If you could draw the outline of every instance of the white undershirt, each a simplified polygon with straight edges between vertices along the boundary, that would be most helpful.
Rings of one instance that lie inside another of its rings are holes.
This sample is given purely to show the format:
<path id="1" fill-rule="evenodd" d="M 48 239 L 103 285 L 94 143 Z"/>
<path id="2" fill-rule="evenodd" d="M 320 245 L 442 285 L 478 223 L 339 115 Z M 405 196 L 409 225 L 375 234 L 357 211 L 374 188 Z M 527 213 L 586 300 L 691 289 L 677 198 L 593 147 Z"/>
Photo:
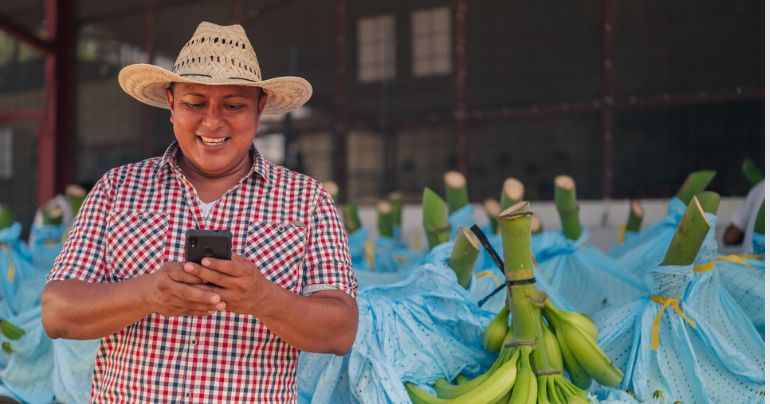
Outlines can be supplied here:
<path id="1" fill-rule="evenodd" d="M 208 203 L 204 203 L 203 201 L 198 198 L 199 205 L 202 211 L 204 221 L 207 221 L 210 213 L 217 201 L 217 200 Z"/>

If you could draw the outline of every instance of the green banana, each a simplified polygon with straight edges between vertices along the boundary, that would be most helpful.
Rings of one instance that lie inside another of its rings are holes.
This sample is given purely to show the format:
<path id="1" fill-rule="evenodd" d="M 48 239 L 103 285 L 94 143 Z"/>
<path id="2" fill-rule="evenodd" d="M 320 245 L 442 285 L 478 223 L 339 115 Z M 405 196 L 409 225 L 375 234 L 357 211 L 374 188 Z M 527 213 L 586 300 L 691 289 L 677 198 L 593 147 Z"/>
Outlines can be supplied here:
<path id="1" fill-rule="evenodd" d="M 496 360 L 487 371 L 473 379 L 461 384 L 454 385 L 450 383 L 445 379 L 441 379 L 436 382 L 433 387 L 439 397 L 448 399 L 461 396 L 468 392 L 473 390 L 484 382 L 499 369 L 506 360 L 510 359 L 511 351 L 507 350 L 501 353 Z"/>
<path id="2" fill-rule="evenodd" d="M 2 342 L 1 346 L 3 351 L 7 354 L 12 354 L 13 352 L 13 350 L 11 345 L 9 342 L 5 341 L 6 342 Z"/>
<path id="3" fill-rule="evenodd" d="M 555 307 L 550 300 L 546 300 L 543 312 L 550 323 L 560 322 L 558 323 L 568 322 L 581 329 L 595 341 L 598 336 L 598 330 L 592 319 L 584 314 L 576 312 L 561 310 Z"/>
<path id="4" fill-rule="evenodd" d="M 556 324 L 557 337 L 561 331 L 563 341 L 573 354 L 575 358 L 582 368 L 594 379 L 599 383 L 609 387 L 613 387 L 617 385 L 622 381 L 623 375 L 621 371 L 615 367 L 603 351 L 594 340 L 581 329 L 567 322 Z"/>
<path id="5" fill-rule="evenodd" d="M 520 354 L 516 380 L 513 387 L 508 404 L 534 404 L 537 402 L 538 392 L 537 380 L 530 363 L 530 354 L 532 350 L 532 346 L 523 346 L 519 348 Z"/>
<path id="6" fill-rule="evenodd" d="M 509 357 L 507 361 L 500 366 L 496 371 L 483 382 L 475 388 L 458 397 L 448 399 L 436 397 L 429 394 L 423 390 L 410 383 L 406 383 L 406 388 L 410 398 L 414 404 L 453 404 L 476 403 L 494 403 L 508 395 L 516 380 L 518 357 L 518 350 L 513 357 Z"/>
<path id="7" fill-rule="evenodd" d="M 588 393 L 585 391 L 580 389 L 563 377 L 559 377 L 554 380 L 557 389 L 561 389 L 567 397 L 567 402 L 571 404 L 574 403 L 588 403 Z"/>
<path id="8" fill-rule="evenodd" d="M 536 378 L 538 390 L 537 400 L 537 404 L 549 404 L 551 403 L 548 397 L 547 390 L 547 383 L 544 376 L 537 376 Z"/>
<path id="9" fill-rule="evenodd" d="M 470 381 L 470 379 L 466 376 L 462 374 L 460 374 L 456 377 L 455 382 L 455 384 L 460 385 Z"/>
<path id="10" fill-rule="evenodd" d="M 12 323 L 6 320 L 0 320 L 0 332 L 8 338 L 12 340 L 17 340 L 21 338 L 25 334 L 24 330 L 16 326 Z"/>
<path id="11" fill-rule="evenodd" d="M 556 334 L 556 338 L 560 348 L 564 364 L 570 376 L 572 383 L 581 389 L 586 389 L 591 386 L 592 381 L 591 377 L 582 367 L 575 357 L 570 348 L 563 339 L 559 326 L 555 324 L 555 329 L 560 330 L 554 334 Z"/>
<path id="12" fill-rule="evenodd" d="M 549 375 L 545 379 L 547 387 L 547 393 L 548 391 L 550 401 L 557 404 L 566 404 L 567 399 L 565 395 L 560 391 L 562 390 L 557 389 L 554 383 L 554 377 Z"/>
<path id="13" fill-rule="evenodd" d="M 544 344 L 548 357 L 550 363 L 556 370 L 563 371 L 564 366 L 560 347 L 558 342 L 554 334 L 549 327 L 545 324 L 543 324 L 542 329 Z"/>
<path id="14" fill-rule="evenodd" d="M 485 349 L 491 352 L 499 352 L 509 329 L 508 320 L 510 312 L 507 306 L 503 306 L 499 313 L 493 318 L 484 330 L 482 336 L 483 345 Z"/>

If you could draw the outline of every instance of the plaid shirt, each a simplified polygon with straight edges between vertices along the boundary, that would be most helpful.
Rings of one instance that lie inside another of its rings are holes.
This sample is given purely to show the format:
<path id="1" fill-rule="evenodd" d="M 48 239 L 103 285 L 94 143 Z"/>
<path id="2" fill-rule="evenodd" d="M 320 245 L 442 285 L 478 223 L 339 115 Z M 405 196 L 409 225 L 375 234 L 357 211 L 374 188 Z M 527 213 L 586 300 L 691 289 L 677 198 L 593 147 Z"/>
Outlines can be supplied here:
<path id="1" fill-rule="evenodd" d="M 268 279 L 297 294 L 309 294 L 318 290 L 336 288 L 356 297 L 357 284 L 352 271 L 347 240 L 332 199 L 316 180 L 266 161 L 252 148 L 253 166 L 249 174 L 217 201 L 208 218 L 203 217 L 196 192 L 176 164 L 178 145 L 174 142 L 163 156 L 112 169 L 99 180 L 83 204 L 68 239 L 48 276 L 49 280 L 76 279 L 89 282 L 112 283 L 151 273 L 168 261 L 184 261 L 184 232 L 191 228 L 226 229 L 233 233 L 232 247 L 235 252 L 251 259 Z M 296 400 L 296 364 L 298 351 L 270 331 L 257 317 L 224 311 L 205 317 L 167 317 L 154 313 L 110 336 L 103 338 L 97 354 L 91 392 L 91 401 L 124 402 L 291 402 Z"/>

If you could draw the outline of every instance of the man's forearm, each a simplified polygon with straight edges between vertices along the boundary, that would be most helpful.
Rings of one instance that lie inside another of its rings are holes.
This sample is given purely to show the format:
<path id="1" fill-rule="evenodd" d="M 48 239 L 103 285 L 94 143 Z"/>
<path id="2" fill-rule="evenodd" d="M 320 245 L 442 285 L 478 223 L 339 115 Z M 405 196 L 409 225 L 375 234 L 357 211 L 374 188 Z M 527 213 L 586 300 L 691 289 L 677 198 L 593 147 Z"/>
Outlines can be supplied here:
<path id="1" fill-rule="evenodd" d="M 357 305 L 354 298 L 339 290 L 329 290 L 317 292 L 310 296 L 299 296 L 275 284 L 268 299 L 260 299 L 263 303 L 254 309 L 254 313 L 269 329 L 291 345 L 302 351 L 324 353 L 333 353 L 341 356 L 348 351 L 352 345 L 357 331 L 358 315 Z"/>
<path id="2" fill-rule="evenodd" d="M 141 296 L 141 277 L 113 284 L 91 283 L 77 280 L 53 281 L 46 285 L 42 295 L 42 322 L 47 335 L 52 338 L 91 339 L 108 336 L 139 320 L 148 314 L 148 308 Z"/>

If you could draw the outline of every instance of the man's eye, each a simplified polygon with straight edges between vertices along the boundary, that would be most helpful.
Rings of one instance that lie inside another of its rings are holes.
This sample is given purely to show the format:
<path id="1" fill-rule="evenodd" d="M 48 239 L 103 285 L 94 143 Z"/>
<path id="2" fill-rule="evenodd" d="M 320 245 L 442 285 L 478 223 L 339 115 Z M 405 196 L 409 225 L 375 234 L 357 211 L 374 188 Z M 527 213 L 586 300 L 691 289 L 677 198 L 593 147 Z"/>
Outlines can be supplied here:
<path id="1" fill-rule="evenodd" d="M 245 106 L 242 104 L 230 104 L 226 105 L 226 108 L 230 110 L 239 110 L 244 108 Z"/>
<path id="2" fill-rule="evenodd" d="M 199 109 L 205 106 L 201 103 L 193 103 L 185 102 L 183 103 L 187 108 L 194 109 Z"/>

